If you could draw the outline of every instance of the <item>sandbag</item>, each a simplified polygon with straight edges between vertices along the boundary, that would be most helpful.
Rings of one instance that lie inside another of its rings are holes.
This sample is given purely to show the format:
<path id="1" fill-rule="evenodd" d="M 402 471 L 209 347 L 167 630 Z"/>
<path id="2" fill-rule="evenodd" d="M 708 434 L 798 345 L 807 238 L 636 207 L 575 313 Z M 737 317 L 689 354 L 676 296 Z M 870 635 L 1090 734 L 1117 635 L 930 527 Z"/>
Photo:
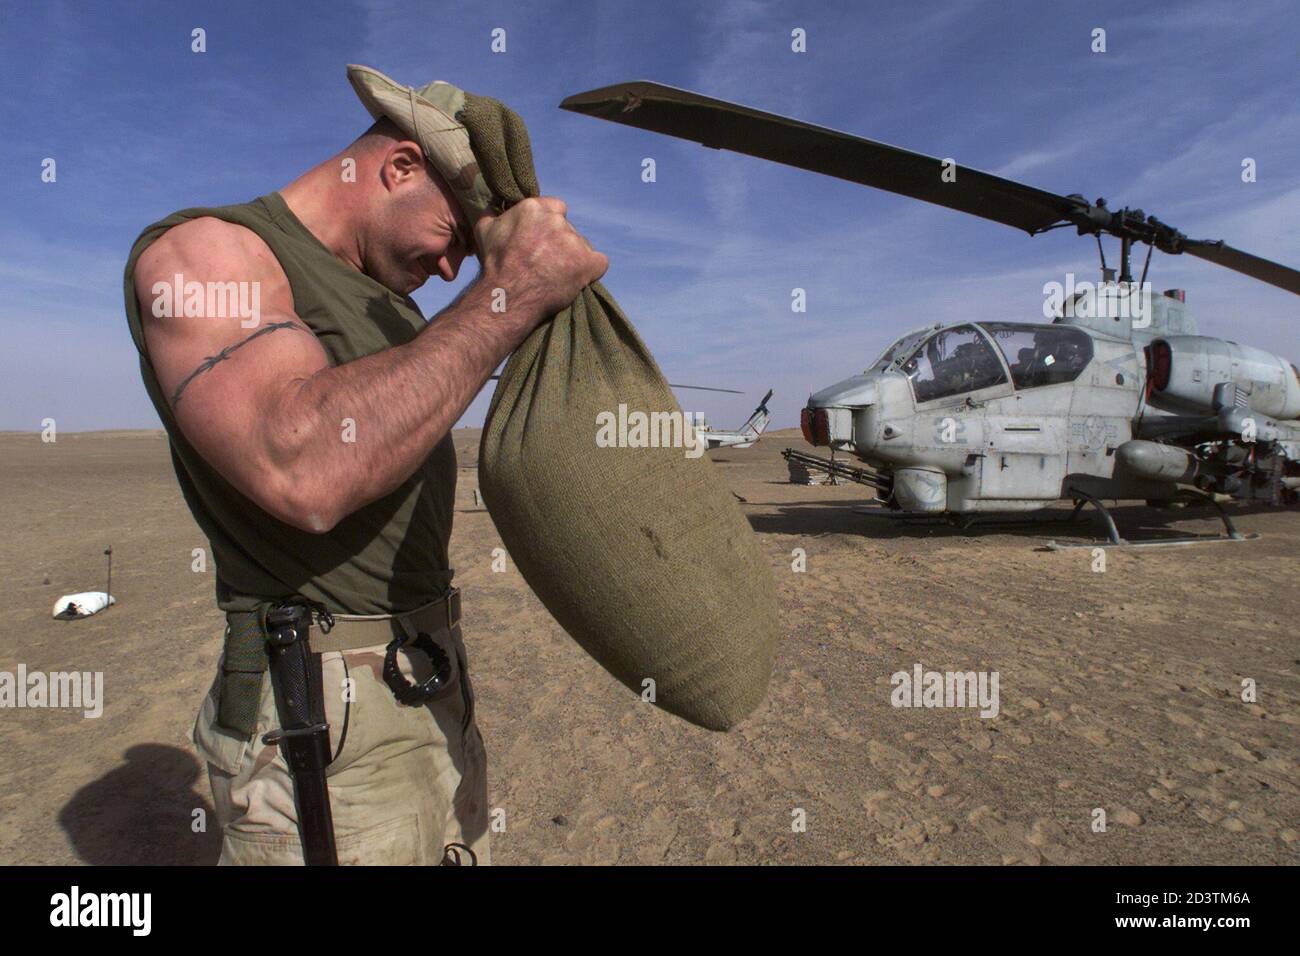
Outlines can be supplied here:
<path id="1" fill-rule="evenodd" d="M 111 605 L 116 604 L 116 598 L 104 592 L 82 592 L 62 596 L 54 603 L 52 615 L 55 619 L 72 619 L 91 616 Z"/>
<path id="2" fill-rule="evenodd" d="M 725 730 L 747 715 L 764 699 L 779 629 L 772 568 L 736 501 L 709 458 L 684 447 L 597 447 L 598 426 L 620 413 L 682 413 L 645 343 L 602 284 L 594 283 L 568 308 L 536 328 L 507 362 L 493 397 L 481 438 L 478 479 L 487 508 L 516 566 L 545 607 L 581 647 L 622 683 L 667 711 L 708 729 Z M 496 100 L 467 93 L 458 119 L 465 125 L 483 178 L 504 207 L 539 192 L 523 120 Z"/>

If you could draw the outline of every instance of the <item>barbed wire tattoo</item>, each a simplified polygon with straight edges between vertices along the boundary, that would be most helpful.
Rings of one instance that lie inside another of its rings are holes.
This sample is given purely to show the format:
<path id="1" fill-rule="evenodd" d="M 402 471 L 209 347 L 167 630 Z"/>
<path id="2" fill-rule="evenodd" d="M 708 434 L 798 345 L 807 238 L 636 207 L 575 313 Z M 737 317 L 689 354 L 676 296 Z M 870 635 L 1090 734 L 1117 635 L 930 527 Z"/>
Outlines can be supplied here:
<path id="1" fill-rule="evenodd" d="M 241 340 L 223 349 L 215 355 L 208 357 L 177 386 L 171 399 L 173 408 L 178 404 L 186 387 L 199 375 L 213 368 L 216 364 L 229 358 L 232 353 L 260 336 L 286 328 L 295 329 L 311 334 L 309 329 L 292 321 L 285 321 L 270 324 L 258 330 Z"/>

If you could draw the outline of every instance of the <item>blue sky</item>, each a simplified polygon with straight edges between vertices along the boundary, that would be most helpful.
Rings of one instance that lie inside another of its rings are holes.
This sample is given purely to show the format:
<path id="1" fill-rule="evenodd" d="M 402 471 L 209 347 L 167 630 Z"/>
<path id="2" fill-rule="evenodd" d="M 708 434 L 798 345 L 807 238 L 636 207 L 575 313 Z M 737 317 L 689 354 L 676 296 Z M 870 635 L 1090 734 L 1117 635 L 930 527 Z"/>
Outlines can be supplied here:
<path id="1" fill-rule="evenodd" d="M 315 5 L 276 2 L 0 4 L 0 121 L 5 132 L 0 158 L 0 429 L 36 429 L 49 416 L 64 430 L 158 426 L 142 387 L 121 306 L 121 268 L 141 227 L 180 207 L 242 201 L 275 189 L 344 146 L 369 123 L 344 76 L 347 62 L 363 62 L 415 86 L 436 78 L 504 100 L 530 126 L 542 189 L 568 201 L 571 219 L 612 261 L 606 280 L 672 380 L 744 389 L 744 397 L 680 392 L 684 407 L 733 428 L 770 386 L 777 427 L 793 425 L 807 393 L 860 370 L 900 333 L 919 324 L 965 318 L 1035 321 L 1041 314 L 1043 282 L 1096 277 L 1095 247 L 1067 230 L 1031 239 L 1008 228 L 878 191 L 560 111 L 566 94 L 628 79 L 653 79 L 937 155 L 1049 189 L 1143 208 L 1185 231 L 1300 267 L 1300 13 L 1293 2 L 1079 3 L 1009 2 L 882 3 L 704 2 L 334 2 Z M 1202 332 L 1260 345 L 1300 362 L 1300 299 L 1205 263 L 1156 255 L 1154 287 L 1185 287 Z M 415 294 L 427 315 L 439 311 L 475 272 L 472 262 L 453 287 L 434 280 Z M 806 29 L 808 53 L 790 52 L 790 30 Z M 461 423 L 480 424 L 488 395 L 474 402 Z M 794 287 L 807 289 L 808 312 L 790 312 Z M 1241 183 L 1242 158 L 1256 159 L 1258 182 Z M 207 53 L 189 51 L 194 27 L 207 30 Z M 490 52 L 491 30 L 506 29 L 507 52 Z M 57 159 L 57 183 L 40 182 L 45 157 Z M 1091 53 L 1090 33 L 1107 30 L 1107 53 Z M 657 183 L 639 178 L 644 157 L 656 159 Z"/>

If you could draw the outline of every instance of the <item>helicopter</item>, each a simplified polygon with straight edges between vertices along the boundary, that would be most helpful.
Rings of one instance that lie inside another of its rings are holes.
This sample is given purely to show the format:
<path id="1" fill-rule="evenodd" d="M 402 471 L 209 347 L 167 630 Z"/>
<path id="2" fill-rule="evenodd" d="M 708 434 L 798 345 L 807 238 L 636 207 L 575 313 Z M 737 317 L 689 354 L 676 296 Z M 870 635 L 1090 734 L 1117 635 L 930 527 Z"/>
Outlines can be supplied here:
<path id="1" fill-rule="evenodd" d="M 769 389 L 747 421 L 736 431 L 713 430 L 706 425 L 696 428 L 705 439 L 708 450 L 721 447 L 742 448 L 749 448 L 760 438 L 770 419 L 770 415 L 767 404 L 774 392 Z"/>
<path id="2" fill-rule="evenodd" d="M 1100 283 L 1054 283 L 1041 322 L 967 321 L 915 329 L 894 342 L 867 370 L 813 393 L 801 413 L 801 431 L 811 445 L 830 448 L 830 460 L 788 449 L 785 458 L 876 488 L 881 513 L 904 518 L 945 518 L 966 525 L 982 516 L 1035 511 L 1073 500 L 1072 519 L 1089 503 L 1105 518 L 1110 546 L 1242 540 L 1217 497 L 1275 505 L 1294 504 L 1300 491 L 1300 370 L 1281 355 L 1199 334 L 1181 289 L 1152 296 L 1147 278 L 1152 251 L 1191 255 L 1300 295 L 1300 272 L 1213 240 L 1195 240 L 1139 209 L 1109 209 L 1104 198 L 1089 203 L 1080 193 L 1062 196 L 923 154 L 653 82 L 635 80 L 576 94 L 560 103 L 564 109 L 852 181 L 978 216 L 1037 235 L 1069 226 L 1096 239 L 1103 272 Z M 1103 501 L 1140 500 L 1162 507 L 1186 499 L 1212 504 L 1225 524 L 1226 535 L 1141 542 L 1123 540 Z M 1106 265 L 1102 235 L 1120 239 L 1119 274 Z M 1149 246 L 1140 281 L 1133 281 L 1131 254 L 1137 244 Z M 869 467 L 854 467 L 834 458 L 844 451 Z"/>

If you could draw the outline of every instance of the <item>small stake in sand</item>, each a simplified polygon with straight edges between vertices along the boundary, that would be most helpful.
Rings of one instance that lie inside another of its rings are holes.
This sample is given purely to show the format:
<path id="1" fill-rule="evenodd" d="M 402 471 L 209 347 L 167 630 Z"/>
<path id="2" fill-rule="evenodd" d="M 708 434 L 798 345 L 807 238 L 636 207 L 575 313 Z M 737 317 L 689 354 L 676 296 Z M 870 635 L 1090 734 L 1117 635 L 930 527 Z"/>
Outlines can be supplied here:
<path id="1" fill-rule="evenodd" d="M 107 557 L 108 561 L 107 574 L 107 580 L 105 592 L 107 599 L 107 603 L 104 609 L 106 610 L 112 606 L 111 581 L 112 549 L 111 545 L 103 552 Z"/>

